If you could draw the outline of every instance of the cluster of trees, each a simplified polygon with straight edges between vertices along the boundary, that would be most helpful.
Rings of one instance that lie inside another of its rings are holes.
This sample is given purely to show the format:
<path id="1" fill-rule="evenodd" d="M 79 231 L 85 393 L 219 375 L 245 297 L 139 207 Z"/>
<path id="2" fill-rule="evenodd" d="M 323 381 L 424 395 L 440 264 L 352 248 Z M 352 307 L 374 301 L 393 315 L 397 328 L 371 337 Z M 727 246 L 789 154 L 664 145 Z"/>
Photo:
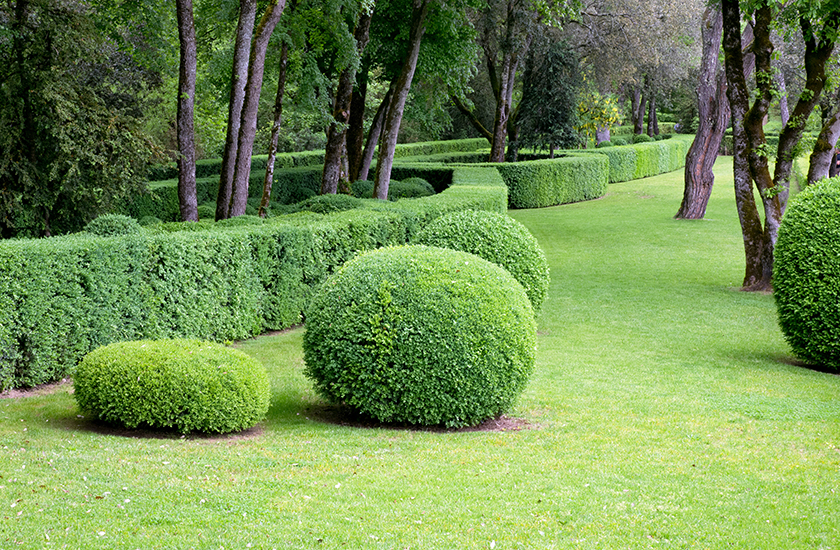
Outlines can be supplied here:
<path id="1" fill-rule="evenodd" d="M 605 98 L 615 103 L 620 95 L 638 98 L 633 113 L 653 112 L 670 73 L 660 67 L 676 63 L 657 52 L 677 48 L 690 53 L 693 31 L 664 0 L 651 0 L 645 6 L 606 0 L 352 0 L 178 0 L 173 4 L 160 0 L 9 0 L 0 6 L 0 122 L 0 231 L 3 237 L 47 235 L 76 230 L 92 218 L 142 190 L 145 166 L 169 157 L 177 160 L 182 219 L 197 220 L 194 164 L 201 156 L 223 156 L 223 167 L 217 200 L 217 220 L 245 213 L 251 153 L 322 147 L 327 151 L 321 192 L 334 193 L 355 179 L 374 179 L 376 197 L 386 197 L 394 146 L 400 132 L 433 138 L 465 121 L 472 134 L 487 137 L 493 162 L 515 157 L 520 146 L 554 148 L 578 145 L 581 128 L 608 126 L 613 119 L 578 119 L 580 97 Z M 647 47 L 660 38 L 644 37 L 643 27 L 655 28 L 657 21 L 671 26 L 660 50 Z M 273 163 L 269 161 L 264 182 L 264 214 L 272 185 Z M 681 58 L 673 72 L 685 73 L 689 64 Z M 374 149 L 379 155 L 372 175 Z M 595 105 L 580 112 L 598 113 Z M 692 0 L 690 12 L 703 0 Z"/>

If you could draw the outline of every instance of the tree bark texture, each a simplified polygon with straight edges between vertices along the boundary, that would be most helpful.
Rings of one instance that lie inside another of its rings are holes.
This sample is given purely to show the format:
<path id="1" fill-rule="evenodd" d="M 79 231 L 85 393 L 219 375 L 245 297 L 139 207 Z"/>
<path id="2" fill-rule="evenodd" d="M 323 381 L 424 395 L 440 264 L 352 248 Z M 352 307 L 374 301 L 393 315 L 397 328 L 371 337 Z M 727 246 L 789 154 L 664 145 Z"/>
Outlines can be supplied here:
<path id="1" fill-rule="evenodd" d="M 644 90 L 640 88 L 636 88 L 634 91 L 634 98 L 638 97 L 638 103 L 636 103 L 636 109 L 633 114 L 634 134 L 642 134 L 644 129 L 644 115 L 646 110 L 646 106 L 648 98 L 647 89 L 647 84 L 648 80 L 646 76 L 645 81 Z"/>
<path id="2" fill-rule="evenodd" d="M 823 126 L 817 140 L 810 158 L 808 178 L 806 183 L 813 184 L 823 178 L 836 176 L 838 171 L 836 156 L 836 148 L 838 140 L 840 136 L 840 105 L 835 105 L 834 114 L 829 118 Z"/>
<path id="3" fill-rule="evenodd" d="M 177 108 L 177 138 L 179 154 L 177 163 L 179 172 L 178 191 L 180 212 L 182 221 L 198 221 L 196 179 L 195 165 L 196 159 L 194 127 L 194 110 L 197 63 L 197 51 L 193 12 L 192 0 L 177 0 L 176 4 L 180 49 L 178 101 Z"/>
<path id="4" fill-rule="evenodd" d="M 348 174 L 343 168 L 347 162 L 347 129 L 350 117 L 351 105 L 354 84 L 356 79 L 356 68 L 351 66 L 344 69 L 340 74 L 333 106 L 333 119 L 327 131 L 327 142 L 325 148 L 325 157 L 320 194 L 337 194 L 339 186 L 339 180 L 348 180 Z M 361 57 L 368 42 L 372 12 L 362 10 L 354 32 L 358 56 Z"/>
<path id="5" fill-rule="evenodd" d="M 358 176 L 354 181 L 359 180 L 367 180 L 370 168 L 381 133 L 383 122 L 392 98 L 396 80 L 394 80 L 391 84 L 377 111 L 371 124 L 365 144 Z"/>
<path id="6" fill-rule="evenodd" d="M 237 145 L 248 70 L 249 55 L 253 30 L 256 18 L 256 0 L 240 0 L 240 11 L 235 40 L 228 115 L 228 121 L 225 146 L 222 163 L 216 206 L 216 220 L 225 219 L 228 215 L 237 155 Z"/>
<path id="7" fill-rule="evenodd" d="M 744 72 L 744 59 L 742 51 L 741 28 L 741 15 L 738 0 L 722 0 L 723 28 L 723 47 L 725 54 L 725 64 L 728 83 L 727 94 L 731 110 L 733 133 L 733 170 L 736 202 L 744 243 L 746 264 L 742 290 L 754 291 L 771 289 L 772 261 L 772 247 L 768 245 L 768 236 L 763 228 L 754 197 L 752 182 L 750 155 L 755 153 L 751 150 L 751 140 L 748 134 L 747 120 L 750 116 L 749 101 L 749 93 Z M 756 54 L 756 71 L 762 70 L 762 66 Z M 757 110 L 751 113 L 753 117 L 757 114 Z M 760 32 L 755 28 L 756 37 Z M 768 247 L 771 255 L 767 257 Z"/>
<path id="8" fill-rule="evenodd" d="M 699 123 L 695 138 L 687 154 L 685 166 L 685 184 L 683 200 L 675 219 L 700 219 L 704 217 L 714 182 L 713 168 L 729 119 L 729 104 L 726 98 L 726 78 L 720 66 L 718 55 L 722 36 L 722 14 L 719 8 L 707 7 L 704 13 L 701 26 L 702 46 L 703 53 L 701 62 L 699 82 L 697 90 Z"/>
<path id="9" fill-rule="evenodd" d="M 354 182 L 358 180 L 363 158 L 365 141 L 364 126 L 365 105 L 366 101 L 369 70 L 369 62 L 366 57 L 362 64 L 361 69 L 357 75 L 357 84 L 352 94 L 346 141 L 349 182 Z"/>
<path id="10" fill-rule="evenodd" d="M 379 149 L 374 186 L 374 197 L 383 200 L 387 199 L 394 154 L 402 117 L 418 60 L 420 47 L 425 30 L 426 19 L 429 11 L 430 0 L 413 0 L 412 19 L 410 28 L 408 53 L 396 82 L 393 94 L 383 122 L 383 126 L 379 144 Z"/>
<path id="11" fill-rule="evenodd" d="M 813 36 L 810 22 L 804 18 L 799 21 L 805 44 L 804 64 L 806 75 L 805 88 L 801 94 L 788 122 L 780 134 L 773 181 L 774 186 L 780 190 L 779 198 L 783 212 L 789 196 L 790 177 L 793 165 L 794 149 L 801 139 L 806 123 L 814 108 L 818 103 L 826 82 L 826 65 L 834 49 L 834 42 L 830 40 L 819 41 Z M 837 28 L 840 24 L 840 9 L 831 15 L 826 23 L 827 28 Z"/>
<path id="12" fill-rule="evenodd" d="M 648 115 L 647 134 L 651 137 L 659 134 L 658 118 L 656 112 L 656 102 L 655 93 L 652 88 L 650 92 L 650 97 Z"/>
<path id="13" fill-rule="evenodd" d="M 264 178 L 263 191 L 258 214 L 261 218 L 266 218 L 273 184 L 273 176 L 282 118 L 282 110 L 286 79 L 287 75 L 288 55 L 288 44 L 284 41 L 281 50 L 281 55 L 278 74 L 278 86 L 275 98 L 274 113 L 271 138 L 270 139 L 266 169 L 266 173 Z"/>
<path id="14" fill-rule="evenodd" d="M 270 38 L 281 16 L 285 6 L 285 0 L 272 0 L 266 9 L 255 32 L 249 57 L 248 76 L 243 103 L 239 133 L 237 141 L 237 150 L 231 198 L 228 217 L 244 215 L 247 207 L 248 189 L 254 140 L 256 135 L 259 100 L 263 80 L 266 52 Z"/>

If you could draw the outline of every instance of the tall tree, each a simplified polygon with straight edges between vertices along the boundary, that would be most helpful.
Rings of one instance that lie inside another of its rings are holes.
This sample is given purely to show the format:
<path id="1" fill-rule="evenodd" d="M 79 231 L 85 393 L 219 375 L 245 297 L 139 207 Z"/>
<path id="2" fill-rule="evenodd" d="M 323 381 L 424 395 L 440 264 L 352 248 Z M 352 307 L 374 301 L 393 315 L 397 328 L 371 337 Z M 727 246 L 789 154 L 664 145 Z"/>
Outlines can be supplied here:
<path id="1" fill-rule="evenodd" d="M 250 51 L 245 92 L 240 120 L 240 126 L 236 144 L 236 157 L 228 217 L 244 215 L 247 207 L 248 190 L 254 141 L 256 135 L 258 110 L 267 50 L 271 36 L 282 15 L 285 5 L 285 0 L 270 0 L 255 31 Z"/>
<path id="2" fill-rule="evenodd" d="M 746 14 L 754 19 L 754 40 L 752 50 L 755 56 L 755 99 L 750 107 L 741 48 L 741 6 L 737 0 L 722 0 L 723 38 L 728 84 L 728 94 L 732 115 L 734 150 L 733 169 L 736 192 L 736 200 L 744 238 L 746 265 L 743 290 L 770 290 L 775 243 L 786 201 L 794 152 L 807 120 L 825 85 L 825 65 L 832 52 L 840 24 L 840 5 L 802 0 L 781 6 L 769 1 L 746 3 Z M 800 31 L 806 44 L 803 62 L 806 70 L 806 84 L 788 123 L 781 132 L 777 150 L 774 176 L 770 175 L 767 144 L 763 126 L 774 92 L 771 31 L 774 20 L 786 21 Z M 753 182 L 761 197 L 764 213 L 763 227 L 754 199 Z"/>
<path id="3" fill-rule="evenodd" d="M 197 63 L 197 49 L 192 0 L 176 0 L 176 4 L 180 49 L 177 118 L 178 164 L 178 192 L 180 211 L 182 221 L 198 221 L 195 162 L 196 158 L 194 119 Z"/>
<path id="4" fill-rule="evenodd" d="M 835 158 L 836 148 L 840 134 L 840 86 L 835 93 L 821 101 L 821 108 L 822 114 L 821 119 L 823 124 L 810 157 L 809 168 L 807 183 L 812 184 L 825 177 L 832 177 L 838 174 L 838 170 Z"/>
<path id="5" fill-rule="evenodd" d="M 404 109 L 416 68 L 419 55 L 421 42 L 426 29 L 426 21 L 429 11 L 431 0 L 412 0 L 412 12 L 408 43 L 408 51 L 399 74 L 394 84 L 393 92 L 384 116 L 382 129 L 379 144 L 379 152 L 374 183 L 374 197 L 383 200 L 387 200 L 394 154 Z"/>
<path id="6" fill-rule="evenodd" d="M 48 236 L 81 229 L 86 222 L 100 214 L 111 211 L 125 198 L 142 191 L 144 170 L 152 155 L 151 141 L 143 132 L 140 118 L 148 104 L 143 94 L 159 85 L 159 75 L 139 65 L 129 52 L 120 50 L 120 43 L 101 33 L 96 24 L 96 15 L 87 3 L 73 0 L 17 0 L 0 4 L 0 112 L 0 238 Z M 142 43 L 144 37 L 136 35 L 132 38 Z"/>
<path id="7" fill-rule="evenodd" d="M 248 72 L 249 55 L 253 31 L 256 20 L 257 0 L 240 0 L 239 14 L 234 45 L 234 52 L 228 108 L 228 123 L 217 197 L 216 220 L 228 218 L 236 163 L 237 142 L 241 123 L 241 118 Z"/>

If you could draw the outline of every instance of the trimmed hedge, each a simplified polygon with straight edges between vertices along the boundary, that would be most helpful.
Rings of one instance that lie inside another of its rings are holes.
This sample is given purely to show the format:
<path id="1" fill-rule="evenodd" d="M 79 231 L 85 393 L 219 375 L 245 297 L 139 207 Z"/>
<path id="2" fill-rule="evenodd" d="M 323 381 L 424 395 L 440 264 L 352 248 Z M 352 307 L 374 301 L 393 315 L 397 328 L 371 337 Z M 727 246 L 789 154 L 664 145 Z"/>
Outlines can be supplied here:
<path id="1" fill-rule="evenodd" d="M 773 286 L 780 327 L 795 355 L 807 363 L 819 365 L 840 373 L 840 176 L 807 187 L 791 199 L 780 227 L 775 252 Z"/>
<path id="2" fill-rule="evenodd" d="M 84 233 L 38 240 L 7 240 L 0 242 L 0 388 L 32 386 L 65 377 L 87 352 L 112 342 L 144 339 L 193 338 L 223 341 L 243 338 L 297 324 L 314 287 L 360 250 L 407 243 L 426 223 L 445 213 L 467 209 L 506 210 L 507 190 L 497 172 L 487 168 L 444 168 L 453 183 L 443 194 L 400 202 L 364 201 L 364 209 L 323 215 L 306 212 L 246 224 L 166 223 L 149 226 L 136 236 L 98 237 Z"/>
<path id="3" fill-rule="evenodd" d="M 175 429 L 179 432 L 229 433 L 247 429 L 264 419 L 269 407 L 270 387 L 266 371 L 262 364 L 240 351 L 217 344 L 192 340 L 148 340 L 114 343 L 94 350 L 85 356 L 74 374 L 74 397 L 81 411 L 109 424 L 127 428 Z"/>
<path id="4" fill-rule="evenodd" d="M 495 165 L 509 189 L 509 205 L 514 208 L 536 208 L 589 200 L 603 196 L 606 192 L 609 172 L 609 163 L 607 157 L 591 155 L 570 155 L 558 159 L 499 164 Z"/>
<path id="5" fill-rule="evenodd" d="M 412 243 L 451 249 L 471 253 L 507 269 L 524 288 L 535 311 L 539 311 L 547 293 L 550 279 L 547 258 L 534 237 L 521 223 L 504 214 L 492 212 L 470 210 L 461 212 L 454 212 L 440 217 L 429 224 L 417 234 Z"/>
<path id="6" fill-rule="evenodd" d="M 669 139 L 657 142 L 642 143 L 617 147 L 600 148 L 596 150 L 581 151 L 581 153 L 591 153 L 601 155 L 606 155 L 609 159 L 609 183 L 617 183 L 652 176 L 673 171 L 684 166 L 685 158 L 693 136 L 676 136 Z"/>
<path id="7" fill-rule="evenodd" d="M 475 424 L 508 411 L 527 383 L 535 363 L 536 329 L 532 308 L 522 287 L 506 270 L 469 253 L 424 246 L 410 246 L 372 251 L 349 261 L 319 289 L 308 310 L 304 340 L 305 374 L 314 381 L 316 392 L 329 401 L 346 405 L 378 421 L 433 426 L 459 427 Z"/>

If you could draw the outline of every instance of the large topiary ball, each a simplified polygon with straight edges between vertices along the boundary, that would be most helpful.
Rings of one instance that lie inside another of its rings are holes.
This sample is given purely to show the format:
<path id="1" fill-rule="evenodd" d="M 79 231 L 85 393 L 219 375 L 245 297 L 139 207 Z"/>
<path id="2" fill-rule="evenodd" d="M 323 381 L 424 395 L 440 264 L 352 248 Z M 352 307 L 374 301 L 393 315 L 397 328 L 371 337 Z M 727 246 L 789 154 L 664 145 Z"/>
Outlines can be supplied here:
<path id="1" fill-rule="evenodd" d="M 475 254 L 508 270 L 524 287 L 535 311 L 539 310 L 546 296 L 550 280 L 548 263 L 544 253 L 531 233 L 519 222 L 504 214 L 482 211 L 462 211 L 441 216 L 430 223 L 414 237 L 413 243 L 459 250 Z"/>
<path id="2" fill-rule="evenodd" d="M 128 216 L 117 214 L 106 214 L 98 217 L 88 223 L 84 230 L 85 232 L 99 236 L 105 237 L 129 235 L 135 235 L 141 233 L 142 230 L 140 225 L 135 219 Z"/>
<path id="3" fill-rule="evenodd" d="M 174 429 L 182 433 L 194 432 L 221 433 L 240 431 L 251 427 L 264 418 L 268 409 L 270 388 L 265 368 L 257 361 L 242 352 L 217 344 L 193 340 L 148 340 L 116 343 L 96 349 L 84 357 L 73 376 L 76 401 L 83 412 L 110 424 L 128 428 Z"/>
<path id="4" fill-rule="evenodd" d="M 531 305 L 521 285 L 504 269 L 469 253 L 424 246 L 405 246 L 368 252 L 346 263 L 320 287 L 309 306 L 303 343 L 306 375 L 313 380 L 318 393 L 332 403 L 342 403 L 378 421 L 433 426 L 457 427 L 475 424 L 508 411 L 524 387 L 535 363 L 535 323 Z"/>
<path id="5" fill-rule="evenodd" d="M 775 253 L 773 286 L 780 326 L 794 353 L 803 361 L 840 371 L 840 178 L 833 178 L 809 187 L 791 199 L 780 228 Z"/>

